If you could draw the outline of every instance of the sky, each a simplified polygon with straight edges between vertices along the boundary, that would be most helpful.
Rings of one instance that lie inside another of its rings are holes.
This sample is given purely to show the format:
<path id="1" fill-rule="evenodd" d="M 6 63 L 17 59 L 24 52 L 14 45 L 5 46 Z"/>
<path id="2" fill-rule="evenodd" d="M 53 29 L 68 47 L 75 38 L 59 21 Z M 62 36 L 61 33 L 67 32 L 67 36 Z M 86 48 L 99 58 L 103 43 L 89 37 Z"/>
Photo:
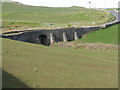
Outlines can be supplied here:
<path id="1" fill-rule="evenodd" d="M 118 3 L 120 0 L 11 0 L 14 1 L 21 2 L 21 3 L 29 5 L 37 6 L 41 6 L 56 7 L 63 7 L 78 6 L 85 7 L 90 8 L 88 7 L 95 8 L 118 8 Z M 88 3 L 91 2 L 91 4 Z"/>

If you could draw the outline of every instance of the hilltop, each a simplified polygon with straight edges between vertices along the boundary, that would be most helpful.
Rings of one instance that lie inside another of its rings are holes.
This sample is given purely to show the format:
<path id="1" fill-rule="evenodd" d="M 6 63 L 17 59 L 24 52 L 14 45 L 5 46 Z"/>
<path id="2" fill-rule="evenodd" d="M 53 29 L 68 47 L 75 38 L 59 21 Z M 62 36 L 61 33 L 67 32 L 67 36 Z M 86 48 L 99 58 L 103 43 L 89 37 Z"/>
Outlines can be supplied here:
<path id="1" fill-rule="evenodd" d="M 50 7 L 38 6 L 34 6 L 24 5 L 17 2 L 4 2 L 3 5 L 3 28 L 6 30 L 18 29 L 31 28 L 49 28 L 66 27 L 78 27 L 88 25 L 97 25 L 102 24 L 109 21 L 113 20 L 115 18 L 110 14 L 109 16 L 107 11 L 105 11 L 94 9 L 89 10 L 89 9 L 81 7 L 74 6 L 72 7 Z"/>

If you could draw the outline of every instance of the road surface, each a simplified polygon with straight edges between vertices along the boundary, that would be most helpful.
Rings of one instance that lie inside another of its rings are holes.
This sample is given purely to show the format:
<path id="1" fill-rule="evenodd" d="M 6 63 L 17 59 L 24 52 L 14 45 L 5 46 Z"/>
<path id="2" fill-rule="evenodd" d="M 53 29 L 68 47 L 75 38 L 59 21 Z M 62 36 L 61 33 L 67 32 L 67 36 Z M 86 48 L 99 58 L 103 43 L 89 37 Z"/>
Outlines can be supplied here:
<path id="1" fill-rule="evenodd" d="M 116 17 L 117 18 L 113 21 L 116 22 L 120 21 L 120 13 L 119 13 L 115 11 L 108 11 Z"/>

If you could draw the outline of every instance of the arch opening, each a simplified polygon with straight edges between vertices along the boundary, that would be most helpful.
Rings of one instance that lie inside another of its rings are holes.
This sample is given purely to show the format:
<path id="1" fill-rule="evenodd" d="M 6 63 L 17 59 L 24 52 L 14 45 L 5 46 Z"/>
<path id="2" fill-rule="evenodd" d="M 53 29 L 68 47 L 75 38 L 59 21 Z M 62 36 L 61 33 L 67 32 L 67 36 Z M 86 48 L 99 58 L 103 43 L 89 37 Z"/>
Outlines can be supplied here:
<path id="1" fill-rule="evenodd" d="M 44 35 L 40 35 L 39 38 L 39 43 L 43 45 L 47 45 L 47 37 Z"/>

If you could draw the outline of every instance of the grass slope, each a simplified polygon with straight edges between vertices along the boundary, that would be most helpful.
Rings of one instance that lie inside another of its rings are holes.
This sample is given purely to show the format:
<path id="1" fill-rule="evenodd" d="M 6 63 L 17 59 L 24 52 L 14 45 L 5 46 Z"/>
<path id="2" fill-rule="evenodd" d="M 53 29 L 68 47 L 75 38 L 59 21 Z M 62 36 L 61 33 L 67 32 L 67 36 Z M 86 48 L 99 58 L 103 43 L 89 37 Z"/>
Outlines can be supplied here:
<path id="1" fill-rule="evenodd" d="M 89 12 L 89 9 L 78 7 L 67 7 L 59 8 L 35 6 L 31 6 L 23 5 L 18 3 L 12 2 L 4 2 L 3 5 L 3 27 L 6 28 L 12 29 L 21 28 L 30 28 L 36 26 L 49 28 L 47 27 L 65 27 L 65 26 L 70 24 L 70 26 L 74 26 L 89 25 L 93 25 L 93 22 L 95 22 L 95 24 L 99 24 L 104 23 L 112 19 L 110 18 L 113 18 L 112 15 L 109 15 L 108 17 L 108 13 L 104 11 L 96 10 L 91 9 Z"/>
<path id="2" fill-rule="evenodd" d="M 39 45 L 28 43 L 16 41 L 5 39 L 3 39 L 3 72 L 4 70 L 3 77 L 3 87 L 29 87 L 44 88 L 42 87 L 48 88 L 52 87 L 63 88 L 110 88 L 117 88 L 118 86 L 118 70 L 117 66 L 118 64 L 117 51 L 105 50 L 93 50 L 75 49 L 51 47 L 47 47 Z M 13 82 L 14 86 L 11 86 Z M 15 85 L 14 81 L 15 82 L 17 83 Z"/>
<path id="3" fill-rule="evenodd" d="M 115 25 L 111 27 L 104 29 L 94 32 L 89 33 L 82 38 L 77 41 L 74 41 L 77 43 L 84 42 L 87 43 L 85 42 L 90 43 L 98 43 L 99 42 L 107 44 L 118 44 L 119 43 L 120 44 L 118 41 L 118 27 L 120 24 L 116 24 L 118 25 Z"/>

